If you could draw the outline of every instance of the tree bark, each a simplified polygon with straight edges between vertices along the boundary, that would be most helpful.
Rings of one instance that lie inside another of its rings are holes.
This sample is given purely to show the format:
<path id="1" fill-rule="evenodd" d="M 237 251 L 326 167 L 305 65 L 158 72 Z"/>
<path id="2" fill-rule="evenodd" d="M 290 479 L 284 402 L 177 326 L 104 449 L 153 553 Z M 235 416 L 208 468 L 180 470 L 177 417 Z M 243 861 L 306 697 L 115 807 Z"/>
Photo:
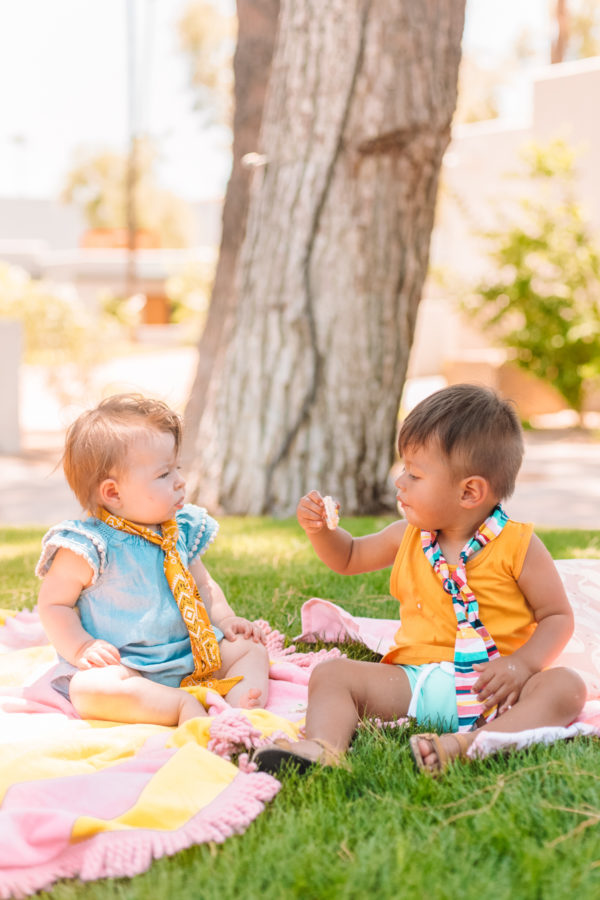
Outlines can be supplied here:
<path id="1" fill-rule="evenodd" d="M 279 0 L 237 0 L 238 36 L 234 62 L 234 105 L 232 169 L 223 206 L 220 250 L 206 323 L 199 341 L 199 354 L 195 378 L 184 415 L 185 425 L 182 458 L 184 468 L 190 468 L 190 496 L 197 494 L 198 472 L 192 465 L 197 445 L 202 446 L 205 432 L 213 427 L 216 395 L 237 304 L 236 272 L 238 259 L 245 233 L 249 200 L 251 172 L 242 162 L 245 155 L 257 150 L 264 105 L 275 40 L 279 10 Z"/>
<path id="2" fill-rule="evenodd" d="M 570 18 L 567 0 L 556 0 L 555 11 L 555 36 L 552 42 L 551 49 L 551 63 L 555 64 L 563 62 L 565 58 L 569 40 L 569 23 Z"/>
<path id="3" fill-rule="evenodd" d="M 260 141 L 267 163 L 255 176 L 240 270 L 240 300 L 219 392 L 216 428 L 195 459 L 223 510 L 234 513 L 289 515 L 302 494 L 314 487 L 338 497 L 345 513 L 377 511 L 390 500 L 389 470 L 393 461 L 397 417 L 422 286 L 426 274 L 440 163 L 449 139 L 454 108 L 465 0 L 397 0 L 393 5 L 386 0 L 282 0 L 279 31 Z"/>

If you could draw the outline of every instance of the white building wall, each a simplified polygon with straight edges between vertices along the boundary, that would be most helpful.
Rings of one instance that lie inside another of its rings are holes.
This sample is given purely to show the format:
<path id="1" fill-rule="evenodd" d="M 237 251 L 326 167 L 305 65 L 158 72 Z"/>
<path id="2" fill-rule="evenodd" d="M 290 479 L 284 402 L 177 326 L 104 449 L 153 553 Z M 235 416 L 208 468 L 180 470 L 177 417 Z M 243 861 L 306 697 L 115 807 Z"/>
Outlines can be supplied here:
<path id="1" fill-rule="evenodd" d="M 533 113 L 531 122 L 518 124 L 497 120 L 456 127 L 444 161 L 436 225 L 432 234 L 430 274 L 419 311 L 409 370 L 409 377 L 443 375 L 454 361 L 465 353 L 475 361 L 481 360 L 482 350 L 491 346 L 484 335 L 475 331 L 458 311 L 453 281 L 468 286 L 474 285 L 490 265 L 485 241 L 475 233 L 498 225 L 504 210 L 531 188 L 517 177 L 506 177 L 524 170 L 519 151 L 528 141 L 545 142 L 557 137 L 563 138 L 579 151 L 577 189 L 578 197 L 593 225 L 600 226 L 600 56 L 591 59 L 547 67 L 539 72 L 533 83 Z M 440 272 L 449 287 L 440 285 Z"/>

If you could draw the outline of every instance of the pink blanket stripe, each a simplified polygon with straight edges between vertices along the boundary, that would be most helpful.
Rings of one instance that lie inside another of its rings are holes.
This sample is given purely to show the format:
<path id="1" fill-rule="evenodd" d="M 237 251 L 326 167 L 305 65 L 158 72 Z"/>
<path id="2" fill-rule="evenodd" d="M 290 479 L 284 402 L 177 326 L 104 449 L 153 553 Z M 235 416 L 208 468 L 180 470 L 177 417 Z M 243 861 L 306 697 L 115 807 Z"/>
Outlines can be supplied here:
<path id="1" fill-rule="evenodd" d="M 64 722 L 67 747 L 70 728 L 90 727 L 80 722 L 70 704 L 52 690 L 44 673 L 52 663 L 46 663 L 31 673 L 25 685 L 0 688 L 0 785 L 8 785 L 0 807 L 0 898 L 22 897 L 48 887 L 61 878 L 132 877 L 146 870 L 154 859 L 206 841 L 220 842 L 244 831 L 279 790 L 280 784 L 269 775 L 253 772 L 245 760 L 247 752 L 265 740 L 258 728 L 239 710 L 233 710 L 223 699 L 213 694 L 209 750 L 226 761 L 241 753 L 239 770 L 231 766 L 230 781 L 177 828 L 129 827 L 100 832 L 74 843 L 71 839 L 73 826 L 83 815 L 108 822 L 128 812 L 147 792 L 166 765 L 173 760 L 179 749 L 166 744 L 173 730 L 165 729 L 152 734 L 127 758 L 82 772 L 81 765 L 70 768 L 68 753 L 54 778 L 32 773 L 32 778 L 18 781 L 11 777 L 11 762 L 19 752 L 35 757 L 37 728 L 15 729 L 16 751 L 10 747 L 10 723 L 42 723 L 40 746 L 45 747 L 44 722 L 51 728 Z M 489 734 L 486 740 L 472 744 L 473 756 L 581 734 L 600 734 L 600 560 L 570 560 L 557 563 L 575 613 L 576 633 L 556 664 L 570 665 L 580 671 L 588 686 L 588 701 L 579 721 L 566 729 L 540 729 L 515 735 Z M 283 636 L 263 621 L 272 662 L 267 711 L 295 723 L 304 716 L 310 672 L 321 660 L 341 655 L 338 649 L 299 654 L 293 646 L 285 648 Z M 357 641 L 382 654 L 391 645 L 399 621 L 353 616 L 336 604 L 314 597 L 302 607 L 302 633 L 297 640 Z M 35 612 L 21 612 L 0 627 L 0 654 L 48 645 Z M 202 762 L 197 756 L 188 777 L 202 779 Z M 164 798 L 176 805 L 176 797 Z"/>
<path id="2" fill-rule="evenodd" d="M 137 875 L 149 868 L 152 860 L 207 841 L 221 842 L 230 836 L 242 833 L 280 789 L 278 780 L 254 770 L 247 760 L 248 751 L 267 740 L 241 711 L 232 709 L 223 698 L 212 694 L 210 741 L 207 750 L 227 760 L 240 753 L 238 770 L 231 764 L 231 781 L 176 829 L 120 827 L 73 842 L 73 828 L 83 816 L 109 823 L 143 802 L 145 793 L 180 748 L 166 745 L 173 729 L 159 729 L 127 758 L 81 772 L 81 760 L 70 762 L 68 755 L 69 730 L 60 738 L 61 723 L 76 725 L 78 717 L 70 703 L 53 690 L 46 674 L 53 661 L 33 664 L 23 686 L 0 687 L 0 785 L 8 784 L 0 808 L 0 898 L 21 897 L 50 886 L 60 878 L 78 877 L 83 880 Z M 292 722 L 302 719 L 306 706 L 307 686 L 312 668 L 322 660 L 341 653 L 336 649 L 298 654 L 294 646 L 285 647 L 284 636 L 262 621 L 272 662 L 267 710 Z M 0 626 L 0 654 L 46 647 L 47 641 L 36 612 L 21 611 Z M 18 754 L 36 764 L 38 743 L 42 761 L 48 745 L 55 777 L 39 777 L 37 769 L 30 780 L 15 781 L 11 776 L 11 754 L 1 756 L 13 722 Z M 181 766 L 199 765 L 182 773 L 182 778 L 202 779 L 202 758 L 186 756 Z M 177 812 L 177 796 L 164 797 L 165 809 Z M 47 723 L 48 732 L 33 727 L 22 729 L 29 722 Z M 58 752 L 52 738 L 58 728 Z M 208 796 L 214 794 L 208 774 Z M 61 739 L 67 746 L 63 759 Z M 98 732 L 101 739 L 111 728 Z"/>
<path id="3" fill-rule="evenodd" d="M 193 845 L 209 842 L 221 843 L 232 835 L 243 833 L 251 822 L 260 814 L 279 789 L 278 781 L 263 773 L 250 774 L 240 773 L 213 803 L 201 810 L 180 829 L 170 832 L 162 832 L 155 830 L 106 832 L 76 844 L 66 842 L 61 852 L 48 859 L 29 864 L 3 866 L 0 875 L 0 894 L 3 898 L 22 897 L 48 887 L 58 879 L 77 877 L 84 881 L 107 877 L 132 877 L 147 870 L 154 859 L 174 854 Z M 52 835 L 54 823 L 49 820 L 47 830 Z"/>

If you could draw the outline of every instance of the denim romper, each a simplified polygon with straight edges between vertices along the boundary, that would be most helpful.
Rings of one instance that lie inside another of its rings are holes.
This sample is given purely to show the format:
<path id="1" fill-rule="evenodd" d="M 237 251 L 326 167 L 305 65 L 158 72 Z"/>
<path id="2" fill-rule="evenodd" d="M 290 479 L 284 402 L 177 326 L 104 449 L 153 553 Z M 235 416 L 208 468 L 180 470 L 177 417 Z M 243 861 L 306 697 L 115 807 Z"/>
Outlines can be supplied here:
<path id="1" fill-rule="evenodd" d="M 93 637 L 106 640 L 119 649 L 122 663 L 154 681 L 178 688 L 181 680 L 195 669 L 188 632 L 166 578 L 163 567 L 164 553 L 160 547 L 141 537 L 117 530 L 93 517 L 83 520 L 66 520 L 48 531 L 42 540 L 42 553 L 35 572 L 41 578 L 46 574 L 58 549 L 64 547 L 82 556 L 93 570 L 92 583 L 82 591 L 75 607 L 79 614 L 83 628 Z M 203 553 L 214 539 L 219 525 L 203 508 L 187 503 L 176 515 L 179 531 L 177 545 L 183 564 L 187 566 Z M 70 678 L 78 669 L 59 656 L 60 661 L 51 674 L 53 687 L 67 698 Z M 217 640 L 223 636 L 219 629 L 215 628 Z"/>

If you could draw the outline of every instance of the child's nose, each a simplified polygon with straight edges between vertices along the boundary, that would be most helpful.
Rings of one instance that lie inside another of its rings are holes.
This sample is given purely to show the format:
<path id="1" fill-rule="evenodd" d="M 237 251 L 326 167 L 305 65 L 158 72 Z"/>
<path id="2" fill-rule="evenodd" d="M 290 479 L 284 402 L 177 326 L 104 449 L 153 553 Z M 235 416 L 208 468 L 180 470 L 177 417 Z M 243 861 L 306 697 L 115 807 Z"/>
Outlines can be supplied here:
<path id="1" fill-rule="evenodd" d="M 178 488 L 186 487 L 185 486 L 186 483 L 185 478 L 181 472 L 177 472 L 176 485 L 177 489 Z"/>

